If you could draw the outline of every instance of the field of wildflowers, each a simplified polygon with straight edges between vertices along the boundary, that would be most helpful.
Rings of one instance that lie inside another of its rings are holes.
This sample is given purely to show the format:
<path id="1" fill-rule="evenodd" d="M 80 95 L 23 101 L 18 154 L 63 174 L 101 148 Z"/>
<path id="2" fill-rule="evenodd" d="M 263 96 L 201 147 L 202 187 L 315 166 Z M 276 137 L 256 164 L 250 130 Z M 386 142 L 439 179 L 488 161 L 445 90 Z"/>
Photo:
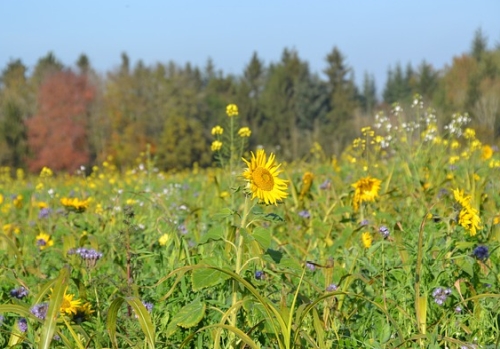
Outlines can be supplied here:
<path id="1" fill-rule="evenodd" d="M 310 158 L 292 163 L 280 163 L 279 156 L 259 149 L 248 152 L 247 142 L 251 129 L 239 126 L 237 106 L 227 106 L 227 125 L 214 125 L 212 150 L 219 167 L 172 174 L 160 173 L 147 153 L 137 160 L 137 166 L 125 173 L 118 173 L 111 158 L 100 166 L 73 175 L 55 174 L 45 167 L 39 176 L 26 176 L 19 170 L 13 180 L 10 168 L 0 174 L 0 347 L 31 348 L 361 348 L 498 348 L 500 340 L 498 245 L 500 237 L 500 158 L 494 148 L 478 141 L 466 115 L 455 114 L 449 124 L 439 126 L 434 110 L 424 108 L 417 98 L 411 110 L 406 111 L 396 104 L 389 115 L 378 114 L 374 125 L 363 127 L 361 135 L 340 158 L 326 158 L 318 144 L 311 151 Z"/>

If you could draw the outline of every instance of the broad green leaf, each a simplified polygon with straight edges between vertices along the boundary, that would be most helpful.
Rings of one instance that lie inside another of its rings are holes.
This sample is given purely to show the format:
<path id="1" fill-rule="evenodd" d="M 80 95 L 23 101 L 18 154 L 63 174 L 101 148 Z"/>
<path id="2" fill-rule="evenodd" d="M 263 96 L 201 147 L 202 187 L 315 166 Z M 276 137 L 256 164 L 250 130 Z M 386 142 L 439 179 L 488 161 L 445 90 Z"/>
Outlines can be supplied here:
<path id="1" fill-rule="evenodd" d="M 53 338 L 56 328 L 58 318 L 60 314 L 60 309 L 66 290 L 68 286 L 69 276 L 69 268 L 66 267 L 61 270 L 59 275 L 54 285 L 50 299 L 49 306 L 40 335 L 40 340 L 38 348 L 42 349 L 46 349 L 50 348 L 50 344 Z"/>
<path id="2" fill-rule="evenodd" d="M 230 278 L 225 274 L 217 270 L 211 269 L 197 269 L 192 272 L 192 287 L 193 291 L 198 291 L 204 288 L 210 287 L 218 284 Z"/>
<path id="3" fill-rule="evenodd" d="M 201 236 L 200 240 L 200 244 L 208 243 L 211 239 L 212 240 L 216 241 L 221 240 L 224 238 L 224 230 L 222 225 L 216 225 L 218 226 L 211 227 L 206 233 Z"/>
<path id="4" fill-rule="evenodd" d="M 269 229 L 261 227 L 258 227 L 254 229 L 253 234 L 252 234 L 256 241 L 260 244 L 262 248 L 267 250 L 270 247 L 272 239 L 271 229 Z"/>
<path id="5" fill-rule="evenodd" d="M 171 336 L 176 330 L 178 326 L 185 328 L 189 328 L 197 325 L 203 318 L 205 314 L 206 306 L 203 302 L 202 304 L 199 299 L 197 299 L 180 309 L 178 313 L 173 317 L 167 329 L 167 336 Z"/>

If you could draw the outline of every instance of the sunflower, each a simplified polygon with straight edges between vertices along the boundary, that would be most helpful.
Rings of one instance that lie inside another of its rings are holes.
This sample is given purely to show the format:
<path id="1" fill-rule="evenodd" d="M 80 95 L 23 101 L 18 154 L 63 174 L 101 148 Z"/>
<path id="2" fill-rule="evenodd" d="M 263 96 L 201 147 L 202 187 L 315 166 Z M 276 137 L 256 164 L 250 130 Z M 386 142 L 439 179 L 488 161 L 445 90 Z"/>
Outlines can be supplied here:
<path id="1" fill-rule="evenodd" d="M 250 161 L 243 159 L 248 167 L 243 174 L 244 178 L 248 180 L 248 186 L 252 194 L 252 199 L 256 197 L 268 204 L 276 204 L 287 196 L 288 181 L 280 178 L 277 176 L 283 171 L 279 169 L 280 164 L 277 165 L 274 163 L 275 155 L 271 153 L 268 159 L 264 150 L 262 149 L 258 149 L 256 155 L 251 153 L 252 157 Z"/>
<path id="2" fill-rule="evenodd" d="M 52 237 L 48 234 L 41 232 L 36 236 L 35 241 L 36 239 L 36 245 L 41 249 L 39 250 L 43 250 L 48 247 L 53 246 L 54 242 L 51 238 Z"/>
<path id="3" fill-rule="evenodd" d="M 380 189 L 381 180 L 369 177 L 364 177 L 366 178 L 362 178 L 352 185 L 355 189 L 353 201 L 353 207 L 356 212 L 359 208 L 359 207 L 362 202 L 374 201 L 377 196 Z"/>

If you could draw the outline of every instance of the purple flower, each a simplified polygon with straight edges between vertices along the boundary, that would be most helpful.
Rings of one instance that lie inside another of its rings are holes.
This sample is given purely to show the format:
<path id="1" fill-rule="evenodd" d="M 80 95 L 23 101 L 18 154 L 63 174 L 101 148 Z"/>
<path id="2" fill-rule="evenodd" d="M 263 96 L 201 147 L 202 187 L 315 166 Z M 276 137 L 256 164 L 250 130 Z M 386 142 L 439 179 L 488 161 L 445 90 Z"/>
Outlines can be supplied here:
<path id="1" fill-rule="evenodd" d="M 153 308 L 153 304 L 149 302 L 142 301 L 142 303 L 147 310 L 147 311 L 151 313 L 151 312 Z"/>
<path id="2" fill-rule="evenodd" d="M 384 225 L 382 225 L 379 229 L 380 235 L 381 233 L 385 240 L 386 239 L 389 237 L 390 233 L 389 229 Z"/>
<path id="3" fill-rule="evenodd" d="M 11 297 L 18 298 L 16 299 L 21 299 L 27 296 L 28 295 L 28 291 L 24 286 L 20 286 L 20 287 L 14 289 L 10 291 L 10 292 Z"/>
<path id="4" fill-rule="evenodd" d="M 368 226 L 369 224 L 369 220 L 365 219 L 363 219 L 360 223 L 361 226 Z"/>
<path id="5" fill-rule="evenodd" d="M 489 256 L 488 246 L 481 245 L 479 246 L 478 246 L 474 249 L 473 254 L 478 260 L 482 260 L 482 261 L 486 260 Z"/>
<path id="6" fill-rule="evenodd" d="M 462 307 L 458 306 L 455 307 L 455 312 L 457 313 L 461 313 L 462 311 Z"/>
<path id="7" fill-rule="evenodd" d="M 326 190 L 330 188 L 331 186 L 331 181 L 328 179 L 327 179 L 318 187 L 322 190 Z"/>
<path id="8" fill-rule="evenodd" d="M 328 292 L 332 292 L 337 290 L 338 288 L 339 287 L 335 284 L 333 283 L 329 285 L 328 286 L 326 289 Z"/>
<path id="9" fill-rule="evenodd" d="M 24 318 L 20 318 L 17 323 L 17 325 L 20 331 L 24 333 L 25 332 L 27 331 L 27 320 Z"/>
<path id="10" fill-rule="evenodd" d="M 1 313 L 0 316 L 0 327 L 2 325 L 5 318 Z"/>
<path id="11" fill-rule="evenodd" d="M 301 210 L 298 214 L 299 216 L 303 218 L 308 219 L 311 217 L 309 211 L 307 210 Z"/>
<path id="12" fill-rule="evenodd" d="M 46 302 L 38 304 L 37 304 L 33 306 L 30 310 L 30 312 L 38 318 L 42 320 L 44 320 L 46 316 L 48 309 L 49 304 Z"/>
<path id="13" fill-rule="evenodd" d="M 188 232 L 188 230 L 184 224 L 180 224 L 178 227 L 179 232 L 183 235 L 186 235 Z"/>
<path id="14" fill-rule="evenodd" d="M 265 273 L 262 271 L 258 270 L 257 272 L 256 270 L 254 277 L 255 275 L 255 279 L 260 280 L 264 280 L 265 278 Z"/>
<path id="15" fill-rule="evenodd" d="M 80 256 L 80 258 L 84 260 L 88 267 L 94 267 L 98 260 L 102 258 L 103 257 L 103 253 L 97 251 L 91 248 L 83 248 L 81 247 L 76 249 L 72 249 L 68 251 L 68 255 L 71 255 L 76 254 Z"/>
<path id="16" fill-rule="evenodd" d="M 49 208 L 43 207 L 45 208 L 41 208 L 38 214 L 38 218 L 41 219 L 46 218 L 50 215 L 51 211 L 51 209 Z"/>
<path id="17" fill-rule="evenodd" d="M 439 305 L 443 305 L 449 295 L 451 295 L 452 292 L 450 288 L 446 288 L 438 287 L 433 291 L 432 296 L 434 297 L 434 301 Z"/>
<path id="18" fill-rule="evenodd" d="M 316 265 L 314 263 L 307 261 L 305 265 L 306 265 L 306 266 L 309 270 L 314 271 L 316 270 Z"/>

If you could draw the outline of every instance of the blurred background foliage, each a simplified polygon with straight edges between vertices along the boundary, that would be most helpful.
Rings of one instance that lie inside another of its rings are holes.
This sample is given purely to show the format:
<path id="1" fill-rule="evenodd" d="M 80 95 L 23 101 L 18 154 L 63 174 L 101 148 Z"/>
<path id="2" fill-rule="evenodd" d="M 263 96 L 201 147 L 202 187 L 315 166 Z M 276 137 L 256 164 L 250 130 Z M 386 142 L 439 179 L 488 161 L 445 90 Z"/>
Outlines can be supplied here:
<path id="1" fill-rule="evenodd" d="M 110 157 L 119 169 L 128 168 L 147 147 L 160 170 L 174 170 L 199 166 L 203 167 L 213 165 L 210 149 L 212 127 L 222 122 L 224 107 L 229 103 L 238 104 L 243 125 L 252 129 L 251 150 L 260 144 L 285 160 L 305 158 L 319 145 L 327 156 L 338 155 L 358 136 L 360 128 L 372 123 L 377 112 L 390 110 L 392 103 L 410 107 L 416 92 L 443 117 L 437 121 L 440 128 L 449 121 L 454 112 L 468 113 L 481 141 L 495 145 L 500 134 L 500 46 L 489 47 L 485 34 L 478 29 L 468 52 L 454 58 L 441 70 L 424 61 L 415 66 L 398 63 L 388 69 L 386 82 L 382 91 L 377 91 L 374 77 L 365 71 L 361 86 L 356 85 L 353 71 L 343 53 L 336 46 L 325 57 L 324 76 L 311 72 L 307 61 L 302 60 L 296 50 L 284 48 L 280 61 L 265 64 L 255 52 L 240 75 L 225 74 L 208 59 L 205 68 L 169 62 L 148 66 L 139 60 L 133 67 L 126 53 L 122 53 L 120 65 L 105 74 L 96 72 L 87 56 L 83 53 L 72 67 L 64 66 L 52 52 L 41 58 L 32 70 L 19 59 L 10 61 L 0 74 L 0 165 L 37 172 L 45 165 L 52 169 L 72 172 L 84 165 L 88 168 Z"/>

